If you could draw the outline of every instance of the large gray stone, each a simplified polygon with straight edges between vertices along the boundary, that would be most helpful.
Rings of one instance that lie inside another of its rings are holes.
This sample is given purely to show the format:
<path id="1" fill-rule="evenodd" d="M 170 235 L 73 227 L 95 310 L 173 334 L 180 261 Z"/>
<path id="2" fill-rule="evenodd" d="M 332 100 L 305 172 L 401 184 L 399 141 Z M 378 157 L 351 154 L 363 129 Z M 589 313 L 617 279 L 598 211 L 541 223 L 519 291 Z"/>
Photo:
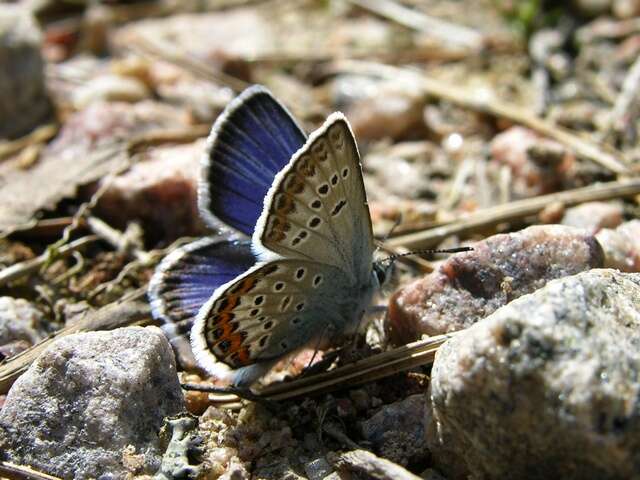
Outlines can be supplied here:
<path id="1" fill-rule="evenodd" d="M 51 109 L 45 91 L 43 60 L 40 53 L 41 33 L 35 20 L 26 9 L 18 5 L 10 5 L 3 3 L 0 11 L 0 79 L 0 137 L 13 137 L 25 134 L 40 122 Z"/>
<path id="2" fill-rule="evenodd" d="M 0 450 L 8 461 L 32 466 L 38 470 L 63 478 L 124 478 L 128 472 L 123 463 L 123 453 L 130 444 L 143 458 L 138 473 L 154 473 L 159 466 L 161 453 L 158 436 L 164 418 L 184 411 L 184 403 L 170 346 L 158 328 L 131 327 L 105 332 L 81 333 L 62 338 L 51 345 L 13 386 L 0 413 Z"/>
<path id="3" fill-rule="evenodd" d="M 427 429 L 427 441 L 433 453 L 436 466 L 451 480 L 471 476 L 475 479 L 582 479 L 586 478 L 617 479 L 640 478 L 640 275 L 600 269 L 553 281 L 534 293 L 519 298 L 450 340 L 439 350 L 434 364 L 430 389 L 431 421 Z"/>

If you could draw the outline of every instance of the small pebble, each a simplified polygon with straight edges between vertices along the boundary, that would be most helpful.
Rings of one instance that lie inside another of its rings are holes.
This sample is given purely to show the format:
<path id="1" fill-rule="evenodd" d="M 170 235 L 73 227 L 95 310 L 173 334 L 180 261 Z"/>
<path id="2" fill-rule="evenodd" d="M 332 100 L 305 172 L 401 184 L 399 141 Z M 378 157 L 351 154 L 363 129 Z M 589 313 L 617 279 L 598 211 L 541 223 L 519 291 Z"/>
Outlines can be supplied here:
<path id="1" fill-rule="evenodd" d="M 622 224 L 614 229 L 605 228 L 598 232 L 596 236 L 603 249 L 605 256 L 605 266 L 608 268 L 614 268 L 624 272 L 640 272 L 640 220 L 632 220 Z"/>
<path id="2" fill-rule="evenodd" d="M 615 228 L 623 222 L 623 205 L 619 202 L 588 202 L 583 204 L 567 209 L 560 223 L 564 225 L 587 229 L 590 233 L 595 233 L 604 228 Z"/>

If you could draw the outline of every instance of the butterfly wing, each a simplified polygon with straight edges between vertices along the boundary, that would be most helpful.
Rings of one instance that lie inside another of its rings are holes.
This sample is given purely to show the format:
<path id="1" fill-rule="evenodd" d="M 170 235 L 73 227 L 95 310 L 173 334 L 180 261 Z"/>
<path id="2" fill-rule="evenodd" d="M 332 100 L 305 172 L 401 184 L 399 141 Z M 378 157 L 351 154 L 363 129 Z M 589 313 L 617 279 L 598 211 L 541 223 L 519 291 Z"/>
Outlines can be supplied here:
<path id="1" fill-rule="evenodd" d="M 283 257 L 293 257 L 314 261 L 341 269 L 356 284 L 368 281 L 371 273 L 371 263 L 374 246 L 370 215 L 367 204 L 359 156 L 355 140 L 346 118 L 341 113 L 333 113 L 322 127 L 313 133 L 305 144 L 278 175 L 264 201 L 265 207 L 258 221 L 253 237 L 254 247 L 261 259 L 272 258 L 271 251 Z"/>
<path id="2" fill-rule="evenodd" d="M 208 301 L 215 290 L 244 272 L 256 263 L 256 259 L 251 250 L 250 242 L 246 241 L 221 239 L 217 237 L 206 237 L 176 249 L 166 256 L 156 269 L 150 283 L 148 292 L 153 316 L 168 325 L 175 325 L 179 333 L 187 332 L 200 307 Z"/>
<path id="3" fill-rule="evenodd" d="M 213 229 L 220 226 L 219 220 L 248 235 L 252 234 L 257 220 L 263 210 L 263 201 L 276 175 L 289 161 L 291 157 L 305 142 L 305 135 L 288 111 L 263 87 L 258 85 L 249 88 L 232 101 L 216 121 L 209 136 L 206 150 L 202 163 L 201 179 L 199 183 L 198 202 L 201 216 Z"/>
<path id="4" fill-rule="evenodd" d="M 220 287 L 209 301 L 199 312 L 191 336 L 193 351 L 199 364 L 218 378 L 226 378 L 249 366 L 267 363 L 301 347 L 323 334 L 330 324 L 336 325 L 351 306 L 337 302 L 353 298 L 350 283 L 344 273 L 339 269 L 318 263 L 296 259 L 282 259 L 258 264 L 233 281 Z"/>

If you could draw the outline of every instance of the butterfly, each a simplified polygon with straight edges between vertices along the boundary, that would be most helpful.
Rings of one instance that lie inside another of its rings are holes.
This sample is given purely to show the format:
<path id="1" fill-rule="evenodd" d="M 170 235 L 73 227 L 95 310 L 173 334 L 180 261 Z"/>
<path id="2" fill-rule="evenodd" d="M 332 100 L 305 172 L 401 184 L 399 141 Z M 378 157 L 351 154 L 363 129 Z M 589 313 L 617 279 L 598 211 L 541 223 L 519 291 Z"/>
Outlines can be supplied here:
<path id="1" fill-rule="evenodd" d="M 342 113 L 332 113 L 321 127 L 307 137 L 289 111 L 263 86 L 252 86 L 236 97 L 214 123 L 202 161 L 198 192 L 198 204 L 201 217 L 212 229 L 219 229 L 222 222 L 239 232 L 234 238 L 206 237 L 173 251 L 158 266 L 149 288 L 153 316 L 183 330 L 191 326 L 191 344 L 197 363 L 214 377 L 228 379 L 237 387 L 250 386 L 283 358 L 304 347 L 329 342 L 336 338 L 355 333 L 375 293 L 389 276 L 391 262 L 374 262 L 374 239 L 358 149 L 351 127 Z"/>

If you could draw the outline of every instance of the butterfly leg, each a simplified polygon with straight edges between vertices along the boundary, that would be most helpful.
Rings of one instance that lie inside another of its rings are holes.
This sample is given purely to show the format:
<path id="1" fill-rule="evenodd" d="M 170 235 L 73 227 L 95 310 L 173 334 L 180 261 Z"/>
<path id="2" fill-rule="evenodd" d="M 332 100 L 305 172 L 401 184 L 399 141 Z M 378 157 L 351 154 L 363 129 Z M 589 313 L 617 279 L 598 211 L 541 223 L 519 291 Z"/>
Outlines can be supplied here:
<path id="1" fill-rule="evenodd" d="M 314 349 L 314 353 L 304 369 L 301 376 L 307 375 L 307 374 L 321 370 L 328 366 L 324 358 L 318 362 L 317 366 L 321 368 L 311 368 L 312 366 L 316 367 L 313 363 L 318 352 L 322 345 L 331 338 L 334 334 L 336 329 L 334 323 L 329 323 L 323 331 L 321 335 L 319 335 Z M 334 357 L 330 360 L 329 364 L 333 361 Z"/>
<path id="2" fill-rule="evenodd" d="M 181 384 L 181 386 L 184 390 L 191 391 L 195 391 L 207 393 L 231 395 L 235 395 L 243 399 L 264 403 L 268 403 L 269 401 L 252 392 L 249 387 L 245 387 L 227 386 L 223 387 L 190 383 Z"/>
<path id="3" fill-rule="evenodd" d="M 375 314 L 386 313 L 388 309 L 388 306 L 384 305 L 373 305 L 368 307 L 365 314 Z"/>

